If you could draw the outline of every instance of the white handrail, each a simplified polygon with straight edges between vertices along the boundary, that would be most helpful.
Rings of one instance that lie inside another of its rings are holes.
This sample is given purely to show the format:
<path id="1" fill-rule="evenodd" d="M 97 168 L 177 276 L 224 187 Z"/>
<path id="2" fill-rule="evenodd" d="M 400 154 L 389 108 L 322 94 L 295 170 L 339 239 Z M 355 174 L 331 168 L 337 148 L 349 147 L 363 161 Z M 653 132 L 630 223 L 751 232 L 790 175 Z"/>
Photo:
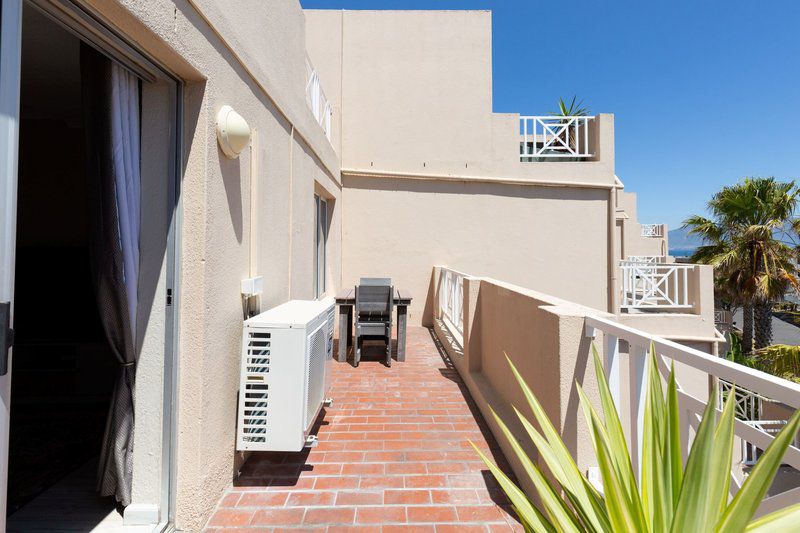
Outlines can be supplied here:
<path id="1" fill-rule="evenodd" d="M 630 422 L 631 448 L 631 458 L 637 473 L 640 463 L 647 381 L 647 355 L 651 344 L 654 349 L 662 376 L 666 379 L 669 369 L 668 360 L 671 359 L 693 369 L 700 377 L 704 375 L 745 388 L 751 395 L 783 403 L 792 408 L 800 408 L 800 385 L 777 377 L 629 327 L 609 319 L 596 316 L 587 316 L 585 320 L 586 336 L 594 339 L 598 330 L 604 333 L 604 371 L 609 382 L 611 392 L 622 420 Z M 695 397 L 682 388 L 678 379 L 679 395 L 679 408 L 685 423 L 682 433 L 682 445 L 687 452 L 690 448 L 689 424 L 696 429 L 706 405 L 705 400 Z M 755 422 L 736 419 L 735 424 L 735 435 L 753 447 L 763 450 L 772 442 L 774 432 L 763 426 L 781 421 Z M 792 503 L 796 495 L 792 490 L 769 498 L 769 508 L 778 508 Z M 800 469 L 800 449 L 790 445 L 782 461 L 796 469 Z M 621 367 L 624 361 L 628 365 L 629 395 L 623 398 L 621 383 Z M 739 486 L 732 470 L 733 488 Z M 731 465 L 733 470 L 742 465 Z"/>
<path id="2" fill-rule="evenodd" d="M 695 265 L 674 263 L 668 264 L 648 263 L 629 261 L 621 261 L 620 266 L 622 273 L 622 290 L 620 308 L 625 309 L 642 309 L 693 308 L 689 298 L 689 271 L 695 269 Z"/>
<path id="3" fill-rule="evenodd" d="M 439 311 L 439 316 L 445 319 L 449 322 L 448 326 L 452 325 L 459 334 L 463 336 L 463 283 L 465 276 L 464 274 L 448 268 L 441 268 L 438 283 L 438 289 L 439 299 L 438 303 Z"/>
<path id="4" fill-rule="evenodd" d="M 594 120 L 595 116 L 520 116 L 520 158 L 524 160 L 530 158 L 554 158 L 575 157 L 584 158 L 593 156 L 589 144 L 589 121 Z"/>
<path id="5" fill-rule="evenodd" d="M 646 263 L 650 264 L 663 263 L 665 262 L 665 257 L 658 255 L 638 255 L 640 256 L 628 255 L 627 261 L 631 263 Z"/>

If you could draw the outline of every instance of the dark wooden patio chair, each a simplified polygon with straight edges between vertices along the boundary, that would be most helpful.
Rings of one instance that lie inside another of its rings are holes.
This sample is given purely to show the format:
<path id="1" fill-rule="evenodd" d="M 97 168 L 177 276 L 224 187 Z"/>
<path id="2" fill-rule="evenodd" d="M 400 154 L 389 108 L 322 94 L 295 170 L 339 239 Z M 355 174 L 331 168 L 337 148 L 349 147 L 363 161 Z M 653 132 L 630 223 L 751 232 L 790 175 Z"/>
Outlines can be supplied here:
<path id="1" fill-rule="evenodd" d="M 362 278 L 355 290 L 355 345 L 354 366 L 358 366 L 360 362 L 362 343 L 365 338 L 372 339 L 380 339 L 386 341 L 386 365 L 391 366 L 392 341 L 391 343 L 393 300 L 394 290 L 390 279 L 384 278 Z"/>

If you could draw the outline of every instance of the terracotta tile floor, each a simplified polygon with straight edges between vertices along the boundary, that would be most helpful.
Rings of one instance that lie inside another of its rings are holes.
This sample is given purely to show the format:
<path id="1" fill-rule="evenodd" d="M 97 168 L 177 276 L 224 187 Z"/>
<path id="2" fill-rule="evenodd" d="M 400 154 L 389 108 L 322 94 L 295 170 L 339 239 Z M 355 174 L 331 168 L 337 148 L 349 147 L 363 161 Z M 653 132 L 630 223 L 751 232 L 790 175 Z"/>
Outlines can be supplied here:
<path id="1" fill-rule="evenodd" d="M 301 453 L 254 453 L 231 488 L 221 499 L 208 524 L 207 531 L 229 531 L 243 528 L 262 531 L 364 531 L 479 532 L 522 530 L 493 478 L 468 443 L 469 438 L 488 451 L 508 470 L 503 457 L 458 374 L 438 346 L 430 330 L 409 327 L 406 362 L 386 367 L 379 361 L 385 349 L 377 344 L 364 346 L 361 365 L 355 369 L 348 363 L 334 363 L 332 387 L 333 407 L 326 409 L 319 423 L 319 446 Z"/>

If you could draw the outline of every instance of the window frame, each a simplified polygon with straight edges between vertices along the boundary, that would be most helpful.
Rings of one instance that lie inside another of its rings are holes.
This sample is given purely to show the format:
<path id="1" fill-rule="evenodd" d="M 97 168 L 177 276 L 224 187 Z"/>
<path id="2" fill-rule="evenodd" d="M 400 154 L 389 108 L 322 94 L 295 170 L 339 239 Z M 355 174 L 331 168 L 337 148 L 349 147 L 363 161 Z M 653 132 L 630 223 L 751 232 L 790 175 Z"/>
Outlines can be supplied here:
<path id="1" fill-rule="evenodd" d="M 318 194 L 314 194 L 314 220 L 315 224 L 314 235 L 314 298 L 319 299 L 324 295 L 327 288 L 326 279 L 327 259 L 328 219 L 328 200 Z"/>

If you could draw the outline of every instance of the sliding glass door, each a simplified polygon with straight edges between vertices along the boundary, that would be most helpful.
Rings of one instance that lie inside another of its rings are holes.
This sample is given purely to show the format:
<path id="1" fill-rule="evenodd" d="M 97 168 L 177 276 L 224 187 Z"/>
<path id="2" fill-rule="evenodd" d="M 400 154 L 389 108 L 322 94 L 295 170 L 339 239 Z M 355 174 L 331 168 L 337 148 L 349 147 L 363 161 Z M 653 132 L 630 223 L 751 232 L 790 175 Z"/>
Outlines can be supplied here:
<path id="1" fill-rule="evenodd" d="M 13 319 L 13 299 L 16 239 L 17 174 L 19 126 L 20 82 L 20 61 L 22 10 L 21 0 L 0 0 L 0 530 L 5 532 L 10 408 L 11 350 Z"/>

